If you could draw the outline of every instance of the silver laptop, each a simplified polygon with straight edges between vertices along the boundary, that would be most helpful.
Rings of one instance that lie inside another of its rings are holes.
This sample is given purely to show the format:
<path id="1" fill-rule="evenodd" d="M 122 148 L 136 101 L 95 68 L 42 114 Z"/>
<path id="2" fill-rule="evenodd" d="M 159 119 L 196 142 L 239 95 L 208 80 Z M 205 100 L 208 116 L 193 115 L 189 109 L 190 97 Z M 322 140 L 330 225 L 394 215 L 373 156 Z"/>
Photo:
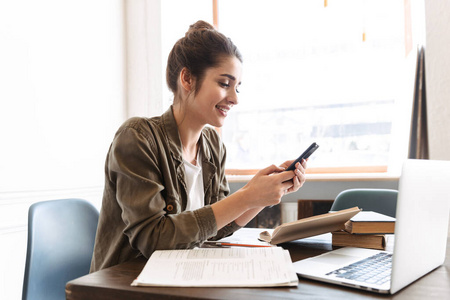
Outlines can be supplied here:
<path id="1" fill-rule="evenodd" d="M 393 294 L 443 264 L 445 259 L 450 207 L 450 161 L 412 160 L 406 160 L 403 166 L 399 184 L 399 191 L 397 203 L 395 233 L 395 241 L 392 253 L 377 250 L 347 247 L 337 249 L 321 255 L 295 262 L 294 267 L 299 276 L 322 281 L 380 293 Z M 367 267 L 379 271 L 374 277 L 370 277 Z M 376 261 L 377 265 L 372 262 L 372 255 Z"/>

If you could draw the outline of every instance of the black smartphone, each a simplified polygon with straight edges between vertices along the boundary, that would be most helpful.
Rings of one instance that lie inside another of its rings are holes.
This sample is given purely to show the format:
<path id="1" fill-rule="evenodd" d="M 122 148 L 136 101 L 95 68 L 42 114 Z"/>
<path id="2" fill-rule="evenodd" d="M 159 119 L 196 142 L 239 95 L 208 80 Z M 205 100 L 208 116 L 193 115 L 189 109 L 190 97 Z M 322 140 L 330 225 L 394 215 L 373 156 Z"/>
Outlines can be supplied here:
<path id="1" fill-rule="evenodd" d="M 301 162 L 304 159 L 306 159 L 320 146 L 314 142 L 289 166 L 286 170 L 287 171 L 296 169 L 295 168 L 295 166 L 297 162 Z"/>

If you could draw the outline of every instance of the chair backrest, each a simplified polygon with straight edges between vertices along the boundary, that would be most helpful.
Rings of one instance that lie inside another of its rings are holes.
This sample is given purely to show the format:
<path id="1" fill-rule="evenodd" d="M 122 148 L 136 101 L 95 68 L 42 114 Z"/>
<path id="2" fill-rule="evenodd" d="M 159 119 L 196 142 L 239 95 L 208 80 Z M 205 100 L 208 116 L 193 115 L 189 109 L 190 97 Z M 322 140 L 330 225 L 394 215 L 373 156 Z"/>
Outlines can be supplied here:
<path id="1" fill-rule="evenodd" d="M 36 203 L 30 206 L 28 214 L 28 240 L 22 298 L 23 300 L 40 299 L 65 299 L 65 286 L 68 281 L 89 273 L 99 214 L 97 209 L 87 201 L 80 199 L 63 199 Z"/>
<path id="2" fill-rule="evenodd" d="M 330 211 L 336 211 L 357 206 L 366 211 L 373 211 L 393 217 L 396 215 L 396 211 L 398 191 L 391 189 L 350 189 L 342 192 L 337 196 L 332 205 Z"/>

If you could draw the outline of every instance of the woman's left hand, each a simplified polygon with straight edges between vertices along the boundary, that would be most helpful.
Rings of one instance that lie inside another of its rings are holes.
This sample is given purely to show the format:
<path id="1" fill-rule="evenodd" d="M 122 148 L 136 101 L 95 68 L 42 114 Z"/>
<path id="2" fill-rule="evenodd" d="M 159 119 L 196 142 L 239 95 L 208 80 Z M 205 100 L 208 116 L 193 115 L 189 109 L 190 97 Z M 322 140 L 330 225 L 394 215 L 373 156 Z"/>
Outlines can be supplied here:
<path id="1" fill-rule="evenodd" d="M 303 159 L 301 163 L 299 162 L 295 165 L 295 169 L 292 171 L 288 171 L 290 172 L 294 172 L 294 176 L 292 180 L 293 185 L 285 191 L 285 194 L 291 193 L 296 191 L 301 187 L 302 187 L 306 180 L 306 174 L 305 176 L 307 165 L 307 160 Z M 292 160 L 288 161 L 287 161 L 280 165 L 280 167 L 286 168 L 294 161 Z"/>

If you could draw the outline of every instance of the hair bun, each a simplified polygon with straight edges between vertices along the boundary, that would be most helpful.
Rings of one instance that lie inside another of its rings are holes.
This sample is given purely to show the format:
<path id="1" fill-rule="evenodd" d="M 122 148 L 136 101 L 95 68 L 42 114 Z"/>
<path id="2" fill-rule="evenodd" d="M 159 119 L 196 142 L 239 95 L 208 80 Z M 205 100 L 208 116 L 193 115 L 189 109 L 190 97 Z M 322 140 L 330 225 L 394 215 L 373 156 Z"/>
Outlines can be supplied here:
<path id="1" fill-rule="evenodd" d="M 186 36 L 191 33 L 197 31 L 211 30 L 215 30 L 215 29 L 212 25 L 207 22 L 200 20 L 195 23 L 191 25 L 190 24 L 189 30 L 186 32 Z"/>
<path id="2" fill-rule="evenodd" d="M 200 20 L 190 26 L 184 37 L 180 38 L 175 44 L 169 54 L 167 62 L 166 75 L 167 85 L 174 95 L 174 104 L 181 100 L 178 94 L 179 90 L 179 79 L 180 73 L 184 67 L 190 72 L 191 76 L 197 80 L 193 90 L 196 91 L 200 87 L 205 75 L 206 69 L 221 66 L 225 58 L 231 57 L 235 57 L 242 63 L 242 56 L 237 48 L 230 39 L 220 32 L 207 22 Z"/>

